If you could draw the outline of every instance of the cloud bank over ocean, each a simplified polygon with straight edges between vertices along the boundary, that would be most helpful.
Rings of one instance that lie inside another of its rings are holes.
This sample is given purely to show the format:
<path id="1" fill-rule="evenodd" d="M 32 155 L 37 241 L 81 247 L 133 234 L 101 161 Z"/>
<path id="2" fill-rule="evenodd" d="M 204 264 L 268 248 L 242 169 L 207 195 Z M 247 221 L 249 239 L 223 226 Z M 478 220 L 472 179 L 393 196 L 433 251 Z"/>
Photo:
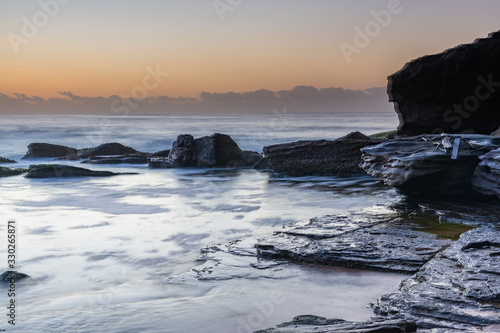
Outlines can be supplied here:
<path id="1" fill-rule="evenodd" d="M 113 95 L 106 97 L 101 96 L 95 97 L 77 95 L 69 91 L 57 92 L 60 97 L 50 98 L 45 98 L 17 93 L 8 94 L 0 92 L 0 114 L 104 114 L 115 115 L 140 114 L 214 113 L 272 113 L 274 109 L 282 110 L 286 108 L 287 112 L 294 113 L 366 112 L 389 112 L 393 110 L 389 102 L 385 87 L 379 87 L 362 90 L 351 90 L 340 88 L 318 88 L 311 86 L 297 86 L 290 90 L 271 91 L 264 89 L 246 92 L 227 92 L 221 93 L 201 92 L 197 98 L 188 97 L 148 96 L 135 98 L 127 95 Z"/>

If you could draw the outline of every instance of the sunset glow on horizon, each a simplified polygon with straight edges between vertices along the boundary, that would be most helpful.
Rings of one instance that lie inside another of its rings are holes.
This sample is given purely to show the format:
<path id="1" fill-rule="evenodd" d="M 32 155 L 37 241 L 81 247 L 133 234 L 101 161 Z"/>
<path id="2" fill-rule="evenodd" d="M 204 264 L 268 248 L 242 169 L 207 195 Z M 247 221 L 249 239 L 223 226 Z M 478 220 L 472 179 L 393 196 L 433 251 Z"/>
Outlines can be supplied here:
<path id="1" fill-rule="evenodd" d="M 208 0 L 186 1 L 70 1 L 66 0 L 16 1 L 11 0 L 2 2 L 0 16 L 1 39 L 0 94 L 19 94 L 49 98 L 64 98 L 58 93 L 68 91 L 81 96 L 130 95 L 134 87 L 142 85 L 148 68 L 159 68 L 169 76 L 147 94 L 156 96 L 163 95 L 171 97 L 198 97 L 200 93 L 244 92 L 265 89 L 273 91 L 288 90 L 300 85 L 320 88 L 335 87 L 358 90 L 385 86 L 387 76 L 400 69 L 406 62 L 422 55 L 439 52 L 458 44 L 470 42 L 500 28 L 497 17 L 500 7 L 499 1 L 412 1 L 408 0 L 362 1 L 311 1 L 285 0 L 219 1 L 225 6 L 217 8 L 217 1 Z M 356 45 L 357 27 L 364 32 L 370 22 L 377 22 L 373 12 L 389 11 L 391 6 L 397 9 L 385 22 L 380 21 L 378 30 L 369 31 L 367 45 Z M 348 58 L 341 47 L 343 42 L 357 48 Z M 35 33 L 27 25 L 26 20 L 36 28 Z M 46 13 L 47 23 L 39 12 Z"/>

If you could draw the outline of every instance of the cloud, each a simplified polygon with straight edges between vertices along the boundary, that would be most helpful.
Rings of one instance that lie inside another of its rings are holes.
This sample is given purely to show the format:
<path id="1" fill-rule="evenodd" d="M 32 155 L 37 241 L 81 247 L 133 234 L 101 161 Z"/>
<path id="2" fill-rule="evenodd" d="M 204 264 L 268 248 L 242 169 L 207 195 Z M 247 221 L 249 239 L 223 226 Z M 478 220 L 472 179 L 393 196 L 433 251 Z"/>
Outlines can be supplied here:
<path id="1" fill-rule="evenodd" d="M 350 112 L 391 111 L 393 107 L 389 104 L 385 87 L 377 87 L 364 90 L 348 90 L 341 88 L 318 88 L 311 86 L 297 86 L 290 90 L 282 90 L 275 92 L 264 89 L 246 92 L 227 92 L 221 93 L 201 92 L 198 98 L 186 97 L 150 96 L 140 100 L 113 95 L 106 97 L 81 96 L 69 91 L 57 92 L 62 97 L 57 97 L 46 99 L 36 96 L 29 97 L 22 93 L 5 94 L 0 92 L 0 114 L 41 114 L 45 113 L 58 114 L 150 114 L 177 113 L 271 113 L 273 109 L 286 107 L 289 112 L 297 113 L 316 112 Z"/>

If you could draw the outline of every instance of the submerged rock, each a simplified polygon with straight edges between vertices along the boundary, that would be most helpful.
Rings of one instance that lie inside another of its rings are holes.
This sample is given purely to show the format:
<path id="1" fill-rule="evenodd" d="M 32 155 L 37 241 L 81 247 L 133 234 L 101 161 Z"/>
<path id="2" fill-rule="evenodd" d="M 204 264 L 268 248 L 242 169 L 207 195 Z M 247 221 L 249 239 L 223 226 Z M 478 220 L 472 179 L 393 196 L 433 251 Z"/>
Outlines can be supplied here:
<path id="1" fill-rule="evenodd" d="M 9 159 L 1 157 L 0 158 L 0 162 L 1 164 L 8 163 L 16 163 L 18 162 L 10 159 Z"/>
<path id="2" fill-rule="evenodd" d="M 190 135 L 179 135 L 177 139 L 173 144 L 169 154 L 168 158 L 160 157 L 151 158 L 150 163 L 150 167 L 162 168 L 179 167 L 235 167 L 246 166 L 247 164 L 243 158 L 243 153 L 236 143 L 230 136 L 224 134 L 214 133 L 216 134 L 195 139 Z"/>
<path id="3" fill-rule="evenodd" d="M 411 136 L 427 133 L 467 133 L 489 134 L 496 130 L 500 127 L 500 64 L 500 32 L 494 32 L 484 39 L 478 39 L 474 43 L 458 46 L 439 54 L 421 57 L 408 63 L 399 71 L 389 77 L 388 93 L 400 118 L 398 134 Z"/>
<path id="4" fill-rule="evenodd" d="M 70 155 L 76 155 L 77 149 L 65 146 L 46 143 L 30 143 L 28 146 L 28 151 L 22 159 L 43 158 L 53 157 L 51 158 L 64 157 Z"/>
<path id="5" fill-rule="evenodd" d="M 77 155 L 81 158 L 87 158 L 97 156 L 122 155 L 144 155 L 144 154 L 130 147 L 125 146 L 119 143 L 114 142 L 112 143 L 108 143 L 102 144 L 96 147 L 79 149 Z"/>
<path id="6" fill-rule="evenodd" d="M 80 163 L 99 164 L 120 164 L 124 163 L 131 164 L 147 164 L 149 159 L 145 156 L 140 154 L 134 154 L 130 155 L 120 155 L 98 156 L 92 156 L 85 160 Z"/>
<path id="7" fill-rule="evenodd" d="M 500 149 L 496 149 L 480 157 L 481 161 L 478 166 L 474 174 L 472 181 L 473 188 L 478 192 L 483 194 L 496 196 L 500 198 Z"/>
<path id="8" fill-rule="evenodd" d="M 5 177 L 18 175 L 23 173 L 27 172 L 27 170 L 22 168 L 16 168 L 0 167 L 0 177 Z"/>
<path id="9" fill-rule="evenodd" d="M 96 171 L 72 166 L 64 165 L 31 165 L 28 170 L 27 178 L 42 178 L 65 177 L 106 177 L 122 174 L 124 173 L 116 173 L 108 171 Z"/>
<path id="10" fill-rule="evenodd" d="M 310 315 L 302 315 L 294 318 L 292 321 L 283 323 L 274 328 L 256 331 L 255 333 L 304 333 L 327 332 L 358 333 L 380 333 L 384 332 L 391 333 L 407 333 L 416 332 L 417 328 L 415 322 L 407 320 L 395 319 L 387 319 L 379 317 L 363 322 L 353 322 L 340 319 L 331 319 Z"/>
<path id="11" fill-rule="evenodd" d="M 496 137 L 480 135 L 448 135 L 442 136 L 426 135 L 413 138 L 404 138 L 385 142 L 375 146 L 366 147 L 362 149 L 362 160 L 361 167 L 369 174 L 386 184 L 395 187 L 401 193 L 413 195 L 455 195 L 474 194 L 472 187 L 472 178 L 475 170 L 480 161 L 478 157 L 500 145 L 500 138 Z M 455 138 L 461 138 L 457 159 L 451 159 L 453 142 Z"/>
<path id="12" fill-rule="evenodd" d="M 372 306 L 376 313 L 396 318 L 415 320 L 420 328 L 444 328 L 448 330 L 470 330 L 476 326 L 500 325 L 500 248 L 500 230 L 485 227 L 472 230 L 463 234 L 460 239 L 423 266 L 416 274 L 403 282 L 397 292 L 383 296 L 376 302 Z M 485 331 L 493 332 L 497 330 L 484 328 Z"/>
<path id="13" fill-rule="evenodd" d="M 264 147 L 264 160 L 259 163 L 255 168 L 262 169 L 270 169 L 279 174 L 283 174 L 291 176 L 306 176 L 311 175 L 334 176 L 351 176 L 365 173 L 358 167 L 361 160 L 361 154 L 360 149 L 367 146 L 377 144 L 383 141 L 378 140 L 373 140 L 359 132 L 354 132 L 335 140 L 301 141 Z"/>

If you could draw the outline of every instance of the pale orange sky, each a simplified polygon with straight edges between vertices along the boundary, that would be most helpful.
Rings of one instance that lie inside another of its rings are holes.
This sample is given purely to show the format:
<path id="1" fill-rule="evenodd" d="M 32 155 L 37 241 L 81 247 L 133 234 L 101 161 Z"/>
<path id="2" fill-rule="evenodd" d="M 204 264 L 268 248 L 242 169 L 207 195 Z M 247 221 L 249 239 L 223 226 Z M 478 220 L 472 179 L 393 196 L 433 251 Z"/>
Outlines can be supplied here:
<path id="1" fill-rule="evenodd" d="M 399 0 L 400 12 L 391 16 L 390 23 L 372 38 L 369 45 L 360 49 L 360 54 L 354 54 L 348 63 L 339 45 L 343 42 L 354 45 L 355 27 L 363 28 L 375 18 L 369 13 L 388 9 L 390 1 L 307 0 L 245 1 L 219 16 L 212 1 L 93 1 L 74 1 L 62 5 L 53 0 L 44 0 L 58 4 L 57 12 L 41 26 L 35 36 L 28 38 L 15 50 L 11 42 L 13 34 L 23 37 L 24 18 L 33 23 L 34 17 L 44 10 L 37 1 L 4 1 L 0 6 L 0 28 L 3 36 L 0 40 L 0 93 L 6 94 L 21 93 L 29 96 L 60 97 L 57 92 L 68 91 L 81 96 L 129 95 L 134 87 L 141 85 L 146 74 L 145 67 L 158 68 L 170 74 L 156 88 L 148 91 L 149 95 L 185 96 L 196 97 L 203 91 L 216 92 L 290 89 L 298 85 L 360 89 L 386 85 L 386 76 L 401 68 L 407 61 L 426 54 L 440 52 L 457 44 L 470 42 L 500 28 L 498 17 L 500 1 L 417 1 Z"/>

